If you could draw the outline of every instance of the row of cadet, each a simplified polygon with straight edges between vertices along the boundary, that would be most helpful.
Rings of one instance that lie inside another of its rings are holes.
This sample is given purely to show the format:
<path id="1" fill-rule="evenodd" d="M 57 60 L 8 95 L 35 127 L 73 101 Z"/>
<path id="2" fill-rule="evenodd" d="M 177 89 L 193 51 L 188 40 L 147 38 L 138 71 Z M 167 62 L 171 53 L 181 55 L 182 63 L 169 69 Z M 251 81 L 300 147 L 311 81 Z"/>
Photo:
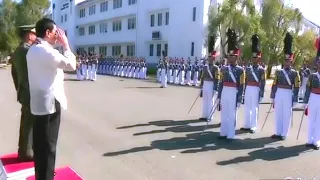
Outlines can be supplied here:
<path id="1" fill-rule="evenodd" d="M 82 54 L 77 56 L 78 65 L 77 70 L 77 80 L 87 80 L 96 81 L 97 77 L 97 74 L 118 76 L 132 78 L 142 79 L 146 79 L 147 75 L 147 69 L 146 62 L 145 58 L 127 57 L 106 57 L 100 56 L 98 59 L 98 55 L 94 54 Z"/>
<path id="2" fill-rule="evenodd" d="M 90 55 L 84 54 L 80 54 L 82 55 L 77 55 L 77 60 L 78 64 L 76 72 L 77 74 L 77 79 L 81 81 L 83 80 L 87 80 L 96 81 L 97 77 L 97 73 L 99 60 L 98 55 L 94 54 L 88 54 Z"/>
<path id="3" fill-rule="evenodd" d="M 121 58 L 115 57 L 107 57 L 105 58 L 101 58 L 98 64 L 98 74 L 106 75 L 110 75 L 123 77 L 141 79 L 146 79 L 147 77 L 147 69 L 146 62 L 145 58 L 129 57 L 119 57 Z"/>
<path id="4" fill-rule="evenodd" d="M 199 86 L 201 72 L 205 63 L 205 59 L 201 59 L 201 60 L 200 64 L 199 61 L 196 56 L 193 65 L 190 58 L 187 59 L 187 64 L 183 58 L 179 59 L 180 58 L 174 58 L 168 57 L 166 58 L 168 63 L 166 66 L 167 70 L 166 75 L 166 80 L 168 83 L 184 85 L 195 86 Z M 162 60 L 160 59 L 157 66 L 157 81 L 161 83 L 161 78 Z"/>

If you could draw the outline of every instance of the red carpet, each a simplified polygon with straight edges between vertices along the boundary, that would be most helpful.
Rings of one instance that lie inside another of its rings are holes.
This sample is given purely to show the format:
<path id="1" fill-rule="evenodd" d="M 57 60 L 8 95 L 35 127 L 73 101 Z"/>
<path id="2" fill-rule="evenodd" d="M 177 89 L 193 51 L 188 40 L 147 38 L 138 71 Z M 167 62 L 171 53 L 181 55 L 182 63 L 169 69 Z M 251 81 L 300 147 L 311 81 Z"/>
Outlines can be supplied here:
<path id="1" fill-rule="evenodd" d="M 64 168 L 59 168 L 55 170 L 56 174 L 54 180 L 82 180 L 84 179 L 80 177 L 72 168 L 68 167 L 62 167 Z M 28 176 L 27 180 L 35 180 L 35 177 L 33 176 L 29 177 Z"/>
<path id="2" fill-rule="evenodd" d="M 8 174 L 31 168 L 35 167 L 33 162 L 19 162 L 18 158 L 18 154 L 16 153 L 14 153 L 12 154 L 5 155 L 0 157 L 0 161 L 1 159 L 3 166 L 4 164 L 4 169 L 5 169 L 7 174 Z"/>

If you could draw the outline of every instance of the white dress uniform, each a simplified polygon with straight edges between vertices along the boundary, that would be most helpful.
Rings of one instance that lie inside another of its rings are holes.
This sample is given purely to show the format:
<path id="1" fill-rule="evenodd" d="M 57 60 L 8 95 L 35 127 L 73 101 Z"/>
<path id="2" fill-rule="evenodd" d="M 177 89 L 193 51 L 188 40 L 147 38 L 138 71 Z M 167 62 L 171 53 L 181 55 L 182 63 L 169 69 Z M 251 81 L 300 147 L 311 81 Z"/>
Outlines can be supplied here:
<path id="1" fill-rule="evenodd" d="M 320 125 L 320 114 L 319 116 L 320 108 L 320 73 L 316 72 L 309 76 L 309 78 L 307 82 L 306 91 L 304 99 L 304 103 L 308 105 L 307 109 L 308 113 L 308 131 L 307 146 L 312 147 L 317 150 L 319 150 L 320 144 L 320 133 L 319 129 Z"/>
<path id="2" fill-rule="evenodd" d="M 244 126 L 239 130 L 248 131 L 251 133 L 254 133 L 257 129 L 258 120 L 259 106 L 259 102 L 261 102 L 262 98 L 263 98 L 266 80 L 266 75 L 265 71 L 261 66 L 257 65 L 253 65 L 251 66 L 247 66 L 246 69 L 246 85 L 244 99 L 244 107 L 245 111 L 244 122 Z"/>
<path id="3" fill-rule="evenodd" d="M 221 68 L 220 78 L 219 91 L 218 98 L 220 99 L 221 107 L 221 124 L 220 139 L 226 139 L 230 140 L 234 139 L 237 117 L 237 111 L 242 101 L 245 82 L 245 73 L 242 67 L 235 65 L 231 65 L 227 66 Z"/>
<path id="4" fill-rule="evenodd" d="M 199 72 L 199 68 L 200 68 L 197 61 L 196 60 L 195 64 L 194 64 L 192 69 L 193 73 L 193 80 L 192 78 L 193 82 L 193 86 L 198 86 Z"/>
<path id="5" fill-rule="evenodd" d="M 186 84 L 190 86 L 191 86 L 191 82 L 192 68 L 191 62 L 189 61 L 186 68 Z"/>
<path id="6" fill-rule="evenodd" d="M 179 67 L 180 73 L 179 72 L 179 76 L 178 79 L 179 77 L 178 83 L 182 85 L 186 84 L 185 83 L 185 66 L 184 62 L 182 62 Z"/>
<path id="7" fill-rule="evenodd" d="M 214 97 L 218 89 L 217 90 L 219 78 L 219 67 L 211 63 L 208 63 L 210 64 L 204 66 L 203 69 L 203 75 L 201 79 L 202 89 L 202 99 L 203 101 L 202 116 L 199 120 L 204 120 L 211 121 L 213 116 L 213 112 L 212 114 L 214 104 L 217 97 Z"/>
<path id="8" fill-rule="evenodd" d="M 167 62 L 163 62 L 160 64 L 161 70 L 161 86 L 162 88 L 166 88 L 167 86 Z"/>
<path id="9" fill-rule="evenodd" d="M 299 75 L 297 71 L 289 67 L 276 71 L 271 92 L 271 96 L 270 98 L 274 100 L 275 116 L 275 125 L 276 123 L 275 133 L 272 138 L 284 140 L 288 135 L 290 126 L 292 119 L 292 109 L 294 105 L 298 100 L 298 93 L 300 85 L 300 79 Z"/>

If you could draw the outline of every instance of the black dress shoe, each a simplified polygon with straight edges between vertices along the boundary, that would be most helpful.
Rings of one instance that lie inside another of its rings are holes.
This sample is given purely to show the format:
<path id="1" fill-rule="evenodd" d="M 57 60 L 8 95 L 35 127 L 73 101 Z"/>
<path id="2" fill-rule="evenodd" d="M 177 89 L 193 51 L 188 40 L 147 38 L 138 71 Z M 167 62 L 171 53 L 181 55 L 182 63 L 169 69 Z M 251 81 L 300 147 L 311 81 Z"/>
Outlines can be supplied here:
<path id="1" fill-rule="evenodd" d="M 306 147 L 309 148 L 313 148 L 315 146 L 312 144 L 308 144 L 307 142 Z"/>
<path id="2" fill-rule="evenodd" d="M 249 131 L 251 129 L 249 128 L 240 128 L 241 131 Z"/>
<path id="3" fill-rule="evenodd" d="M 313 145 L 313 149 L 315 150 L 319 150 L 320 148 L 319 146 Z"/>
<path id="4" fill-rule="evenodd" d="M 253 134 L 257 131 L 251 129 L 249 129 L 249 133 Z"/>
<path id="5" fill-rule="evenodd" d="M 279 139 L 281 140 L 285 140 L 287 138 L 284 136 L 280 136 Z"/>
<path id="6" fill-rule="evenodd" d="M 227 136 L 218 136 L 218 139 L 227 139 Z"/>
<path id="7" fill-rule="evenodd" d="M 279 139 L 281 136 L 275 134 L 270 137 L 273 139 Z"/>
<path id="8" fill-rule="evenodd" d="M 164 88 L 162 85 L 160 88 Z"/>

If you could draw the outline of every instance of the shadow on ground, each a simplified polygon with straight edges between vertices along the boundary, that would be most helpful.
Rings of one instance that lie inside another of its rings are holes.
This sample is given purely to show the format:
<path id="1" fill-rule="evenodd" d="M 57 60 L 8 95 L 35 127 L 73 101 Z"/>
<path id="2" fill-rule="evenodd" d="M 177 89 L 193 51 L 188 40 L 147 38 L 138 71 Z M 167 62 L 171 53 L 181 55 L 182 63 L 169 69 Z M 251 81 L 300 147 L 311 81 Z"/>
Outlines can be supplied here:
<path id="1" fill-rule="evenodd" d="M 236 164 L 245 162 L 249 162 L 260 159 L 261 160 L 270 161 L 274 161 L 298 156 L 302 153 L 309 151 L 310 150 L 306 149 L 305 145 L 297 145 L 295 146 L 287 147 L 281 146 L 274 148 L 265 148 L 250 152 L 249 152 L 247 156 L 237 157 L 233 159 L 222 161 L 217 162 L 218 165 L 225 165 Z"/>
<path id="2" fill-rule="evenodd" d="M 161 87 L 123 87 L 126 89 L 136 89 L 134 88 L 141 89 L 158 89 Z"/>
<path id="3" fill-rule="evenodd" d="M 80 80 L 72 78 L 65 78 L 64 81 L 80 81 Z"/>
<path id="4" fill-rule="evenodd" d="M 136 125 L 117 127 L 122 130 L 130 128 L 150 126 L 165 127 L 161 130 L 151 130 L 151 131 L 135 133 L 134 136 L 171 132 L 178 133 L 190 133 L 183 137 L 179 137 L 161 140 L 155 140 L 150 143 L 150 146 L 135 147 L 130 149 L 112 152 L 108 152 L 102 155 L 108 157 L 116 156 L 135 153 L 158 149 L 157 150 L 169 151 L 174 150 L 180 150 L 180 153 L 186 154 L 193 153 L 198 153 L 223 149 L 232 150 L 241 150 L 258 149 L 251 152 L 246 156 L 224 161 L 217 162 L 218 165 L 226 165 L 236 163 L 254 161 L 252 160 L 260 159 L 270 161 L 278 160 L 297 156 L 301 153 L 307 151 L 304 145 L 301 145 L 289 147 L 280 146 L 275 148 L 265 148 L 266 145 L 271 144 L 276 145 L 281 144 L 276 140 L 269 138 L 271 137 L 238 139 L 231 141 L 222 140 L 218 139 L 219 133 L 210 131 L 203 132 L 205 128 L 207 129 L 218 128 L 220 125 L 208 125 L 208 128 L 204 125 L 191 125 L 194 123 L 199 123 L 199 120 L 177 120 L 179 121 L 167 120 L 155 121 L 144 124 L 136 124 Z M 237 130 L 237 134 L 244 133 Z"/>

